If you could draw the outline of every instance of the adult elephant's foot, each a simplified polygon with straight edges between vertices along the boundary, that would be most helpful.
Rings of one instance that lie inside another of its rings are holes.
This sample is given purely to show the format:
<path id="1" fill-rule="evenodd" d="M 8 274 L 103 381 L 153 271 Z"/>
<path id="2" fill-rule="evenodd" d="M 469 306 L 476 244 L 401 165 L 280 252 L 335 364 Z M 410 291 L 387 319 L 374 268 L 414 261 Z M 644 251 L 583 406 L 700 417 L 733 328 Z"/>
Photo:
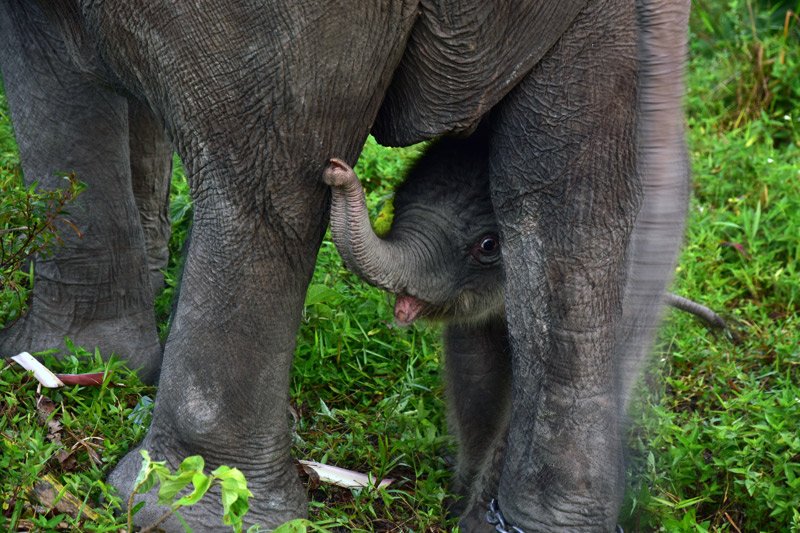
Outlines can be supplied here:
<path id="1" fill-rule="evenodd" d="M 0 356 L 9 357 L 24 351 L 33 353 L 55 348 L 64 350 L 66 336 L 76 345 L 91 349 L 99 346 L 102 356 L 108 357 L 114 354 L 124 360 L 129 368 L 136 370 L 143 382 L 152 384 L 157 381 L 161 360 L 162 348 L 158 338 L 152 309 L 125 316 L 113 317 L 92 320 L 86 319 L 77 319 L 71 315 L 69 309 L 54 309 L 35 298 L 28 314 L 0 332 Z"/>
<path id="2" fill-rule="evenodd" d="M 246 450 L 226 450 L 231 455 L 221 461 L 216 461 L 207 454 L 201 453 L 205 461 L 205 473 L 209 473 L 222 464 L 241 469 L 247 481 L 247 486 L 253 495 L 249 501 L 249 510 L 244 518 L 245 529 L 256 524 L 268 531 L 290 520 L 307 516 L 307 498 L 289 454 L 270 455 L 267 451 L 272 446 L 261 446 L 253 446 Z M 146 449 L 153 460 L 165 460 L 171 471 L 175 471 L 184 457 L 197 453 L 173 448 L 164 450 L 149 436 L 154 434 L 152 430 L 140 445 L 125 456 L 108 477 L 108 481 L 116 487 L 125 506 L 129 499 L 142 464 L 141 449 Z M 221 498 L 219 486 L 215 484 L 204 497 L 193 506 L 181 508 L 180 516 L 194 531 L 230 531 L 230 526 L 223 525 Z M 134 504 L 145 502 L 144 506 L 134 515 L 134 525 L 144 527 L 155 524 L 168 511 L 167 507 L 157 504 L 157 486 L 147 494 L 134 496 Z M 174 513 L 158 526 L 166 532 L 183 532 L 185 529 Z"/>

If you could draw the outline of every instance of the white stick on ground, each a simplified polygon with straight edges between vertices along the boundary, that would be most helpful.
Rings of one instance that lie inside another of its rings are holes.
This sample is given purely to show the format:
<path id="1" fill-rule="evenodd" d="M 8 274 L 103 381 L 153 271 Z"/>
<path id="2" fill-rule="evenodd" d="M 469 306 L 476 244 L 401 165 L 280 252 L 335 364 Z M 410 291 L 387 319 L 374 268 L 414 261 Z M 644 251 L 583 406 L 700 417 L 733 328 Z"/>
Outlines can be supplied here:
<path id="1" fill-rule="evenodd" d="M 10 358 L 27 370 L 33 372 L 34 377 L 40 382 L 42 386 L 49 388 L 54 388 L 63 387 L 64 383 L 49 370 L 37 360 L 29 352 L 23 352 Z"/>

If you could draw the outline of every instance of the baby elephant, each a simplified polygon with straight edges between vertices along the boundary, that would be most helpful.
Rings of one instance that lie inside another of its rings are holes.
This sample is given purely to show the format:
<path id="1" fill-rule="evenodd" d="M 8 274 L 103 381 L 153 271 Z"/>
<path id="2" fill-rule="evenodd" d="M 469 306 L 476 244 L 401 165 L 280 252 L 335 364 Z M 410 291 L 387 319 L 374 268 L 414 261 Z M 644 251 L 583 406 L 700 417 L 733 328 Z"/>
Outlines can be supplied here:
<path id="1" fill-rule="evenodd" d="M 393 223 L 387 235 L 380 239 L 372 230 L 362 188 L 353 170 L 342 161 L 332 160 L 324 173 L 323 180 L 333 188 L 331 223 L 333 239 L 347 266 L 364 280 L 397 295 L 394 311 L 396 322 L 405 325 L 419 318 L 444 321 L 445 361 L 450 426 L 459 443 L 454 490 L 459 496 L 467 496 L 483 462 L 499 461 L 501 450 L 493 453 L 495 441 L 500 444 L 504 437 L 509 405 L 510 363 L 504 314 L 504 277 L 501 259 L 499 233 L 491 202 L 485 168 L 489 152 L 479 136 L 465 139 L 443 139 L 432 146 L 414 167 L 395 194 Z M 470 497 L 476 515 L 485 513 L 486 503 L 479 493 Z M 487 468 L 487 474 L 494 476 L 500 469 Z M 495 482 L 484 480 L 481 486 L 493 486 Z M 470 504 L 465 497 L 458 507 Z"/>
<path id="2" fill-rule="evenodd" d="M 487 172 L 488 149 L 480 134 L 467 138 L 445 138 L 432 145 L 411 170 L 403 184 L 398 187 L 394 201 L 394 221 L 388 234 L 381 239 L 373 232 L 360 183 L 352 169 L 341 160 L 332 159 L 323 176 L 324 181 L 332 187 L 331 226 L 333 239 L 347 266 L 368 283 L 396 294 L 395 319 L 401 325 L 407 325 L 418 318 L 463 324 L 474 324 L 503 316 L 503 272 L 501 259 L 499 231 L 491 202 Z M 710 327 L 726 328 L 724 320 L 705 306 L 672 293 L 666 293 L 665 304 L 694 314 Z"/>
<path id="3" fill-rule="evenodd" d="M 324 174 L 325 183 L 332 186 L 331 227 L 334 241 L 347 266 L 367 282 L 398 295 L 394 316 L 399 324 L 406 325 L 421 317 L 460 323 L 478 322 L 503 315 L 503 277 L 498 230 L 485 177 L 486 149 L 477 138 L 443 139 L 430 148 L 410 172 L 404 183 L 397 189 L 394 200 L 394 218 L 390 231 L 382 238 L 377 237 L 372 229 L 359 180 L 351 168 L 341 161 L 333 159 Z"/>
<path id="4" fill-rule="evenodd" d="M 508 416 L 511 370 L 504 311 L 504 278 L 499 230 L 491 201 L 487 168 L 488 145 L 479 133 L 468 138 L 445 138 L 432 145 L 412 169 L 404 182 L 396 191 L 394 202 L 394 219 L 388 234 L 380 239 L 372 230 L 360 182 L 351 168 L 340 160 L 332 159 L 322 178 L 332 187 L 331 226 L 333 239 L 347 266 L 368 283 L 396 294 L 394 313 L 397 322 L 403 326 L 421 318 L 444 321 L 445 361 L 449 421 L 459 443 L 454 492 L 465 498 L 457 505 L 469 515 L 485 513 L 488 496 L 493 493 L 498 476 Z M 723 319 L 699 304 L 671 294 L 665 299 L 669 304 L 694 313 L 711 325 L 724 327 Z"/>

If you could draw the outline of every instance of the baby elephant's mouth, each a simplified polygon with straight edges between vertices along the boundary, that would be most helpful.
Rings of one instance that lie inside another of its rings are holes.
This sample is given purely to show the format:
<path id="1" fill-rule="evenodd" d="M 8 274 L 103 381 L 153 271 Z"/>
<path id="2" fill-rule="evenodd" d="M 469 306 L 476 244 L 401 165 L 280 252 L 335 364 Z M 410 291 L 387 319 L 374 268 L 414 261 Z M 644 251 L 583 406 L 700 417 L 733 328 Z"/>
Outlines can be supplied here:
<path id="1" fill-rule="evenodd" d="M 396 299 L 395 303 L 394 312 L 395 319 L 398 325 L 403 326 L 409 325 L 417 319 L 425 314 L 425 311 L 429 304 L 415 297 L 405 294 L 399 294 Z"/>

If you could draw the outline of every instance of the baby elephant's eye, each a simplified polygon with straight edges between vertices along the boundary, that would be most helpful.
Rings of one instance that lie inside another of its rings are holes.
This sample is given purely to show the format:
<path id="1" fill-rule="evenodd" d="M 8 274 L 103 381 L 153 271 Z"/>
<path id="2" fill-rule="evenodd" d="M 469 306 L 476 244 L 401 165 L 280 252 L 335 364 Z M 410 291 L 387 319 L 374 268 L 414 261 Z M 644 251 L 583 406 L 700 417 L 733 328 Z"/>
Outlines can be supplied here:
<path id="1" fill-rule="evenodd" d="M 483 263 L 490 263 L 495 261 L 499 258 L 500 246 L 500 241 L 498 235 L 494 233 L 490 233 L 483 236 L 475 242 L 471 251 L 471 254 L 474 258 Z"/>
<path id="2" fill-rule="evenodd" d="M 499 244 L 495 238 L 491 236 L 487 236 L 481 241 L 480 246 L 481 252 L 486 254 L 490 254 L 496 252 L 499 248 Z"/>

